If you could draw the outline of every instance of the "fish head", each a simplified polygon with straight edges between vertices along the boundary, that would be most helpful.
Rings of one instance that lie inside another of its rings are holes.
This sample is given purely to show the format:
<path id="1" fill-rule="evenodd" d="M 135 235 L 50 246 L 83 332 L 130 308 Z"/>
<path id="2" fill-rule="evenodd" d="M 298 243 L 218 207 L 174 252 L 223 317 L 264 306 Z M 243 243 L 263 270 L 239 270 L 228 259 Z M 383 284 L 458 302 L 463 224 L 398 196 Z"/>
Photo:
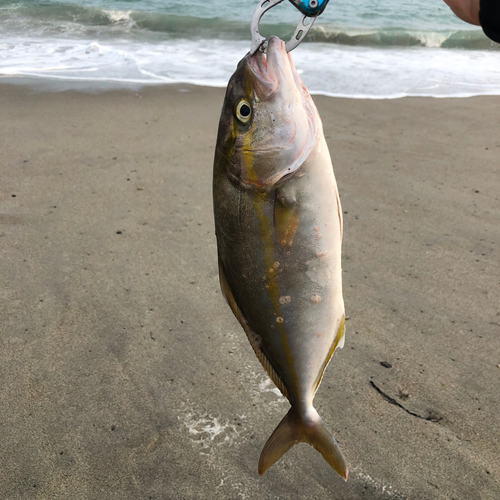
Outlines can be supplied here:
<path id="1" fill-rule="evenodd" d="M 226 157 L 230 174 L 240 182 L 259 188 L 265 188 L 273 185 L 284 177 L 296 171 L 306 160 L 317 141 L 317 135 L 321 127 L 319 115 L 306 87 L 297 73 L 290 55 L 286 52 L 285 43 L 277 37 L 270 37 L 266 56 L 258 50 L 254 55 L 247 54 L 240 62 L 228 85 L 220 122 L 217 146 L 219 152 Z"/>

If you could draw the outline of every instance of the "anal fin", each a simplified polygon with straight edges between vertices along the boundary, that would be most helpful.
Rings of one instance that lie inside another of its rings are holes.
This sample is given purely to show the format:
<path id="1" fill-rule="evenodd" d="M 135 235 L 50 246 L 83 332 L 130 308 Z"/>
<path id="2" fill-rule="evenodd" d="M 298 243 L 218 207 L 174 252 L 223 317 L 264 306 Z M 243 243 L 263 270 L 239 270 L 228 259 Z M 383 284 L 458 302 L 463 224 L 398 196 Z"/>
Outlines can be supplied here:
<path id="1" fill-rule="evenodd" d="M 320 384 L 325 370 L 330 360 L 334 353 L 337 348 L 343 348 L 345 340 L 345 316 L 343 316 L 340 322 L 336 335 L 318 375 L 318 378 L 314 387 L 314 393 L 316 392 Z"/>

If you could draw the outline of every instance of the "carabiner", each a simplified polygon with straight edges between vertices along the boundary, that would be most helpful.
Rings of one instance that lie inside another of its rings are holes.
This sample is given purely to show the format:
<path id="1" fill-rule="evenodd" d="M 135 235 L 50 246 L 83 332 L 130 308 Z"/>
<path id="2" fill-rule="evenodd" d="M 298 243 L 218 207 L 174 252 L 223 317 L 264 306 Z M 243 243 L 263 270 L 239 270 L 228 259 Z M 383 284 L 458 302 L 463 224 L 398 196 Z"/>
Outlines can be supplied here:
<path id="1" fill-rule="evenodd" d="M 289 0 L 303 15 L 297 26 L 294 34 L 290 40 L 285 44 L 287 52 L 291 51 L 301 43 L 314 23 L 315 19 L 323 12 L 329 0 Z M 259 32 L 259 22 L 263 15 L 270 9 L 283 2 L 283 0 L 260 0 L 254 12 L 251 23 L 251 32 L 252 40 L 250 54 L 251 56 L 258 50 L 265 52 L 267 45 L 267 41 Z"/>

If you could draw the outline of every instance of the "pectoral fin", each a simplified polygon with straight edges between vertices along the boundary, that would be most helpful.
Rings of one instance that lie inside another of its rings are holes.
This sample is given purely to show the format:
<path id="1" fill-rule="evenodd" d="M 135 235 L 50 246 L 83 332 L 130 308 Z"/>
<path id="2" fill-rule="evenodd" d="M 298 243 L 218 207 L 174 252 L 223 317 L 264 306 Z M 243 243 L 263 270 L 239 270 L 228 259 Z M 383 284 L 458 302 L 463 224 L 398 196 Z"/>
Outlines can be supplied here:
<path id="1" fill-rule="evenodd" d="M 277 239 L 281 247 L 285 248 L 293 246 L 293 240 L 299 224 L 299 208 L 296 199 L 293 187 L 288 186 L 286 187 L 278 188 L 276 191 L 276 196 L 274 208 L 274 225 Z"/>

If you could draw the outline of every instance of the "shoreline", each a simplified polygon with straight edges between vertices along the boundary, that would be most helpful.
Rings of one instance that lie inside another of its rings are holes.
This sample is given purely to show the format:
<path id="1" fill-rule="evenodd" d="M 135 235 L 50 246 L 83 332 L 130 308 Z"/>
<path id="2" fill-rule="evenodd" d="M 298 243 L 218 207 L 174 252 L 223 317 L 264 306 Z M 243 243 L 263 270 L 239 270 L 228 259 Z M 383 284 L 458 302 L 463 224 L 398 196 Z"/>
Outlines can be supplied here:
<path id="1" fill-rule="evenodd" d="M 225 89 L 227 85 L 209 85 L 205 83 L 197 83 L 192 81 L 160 82 L 144 82 L 103 80 L 84 80 L 20 75 L 14 76 L 6 76 L 0 75 L 0 86 L 7 85 L 18 86 L 28 88 L 33 92 L 46 93 L 53 93 L 69 91 L 94 94 L 117 91 L 129 91 L 136 92 L 143 89 L 169 87 L 194 87 L 212 89 Z M 465 93 L 454 95 L 443 95 L 421 94 L 415 95 L 403 93 L 394 95 L 383 96 L 357 95 L 347 95 L 330 93 L 325 91 L 310 91 L 311 96 L 318 97 L 326 97 L 336 99 L 386 101 L 410 98 L 449 99 L 467 99 L 479 97 L 491 98 L 500 96 L 500 86 L 496 91 L 487 94 Z"/>

